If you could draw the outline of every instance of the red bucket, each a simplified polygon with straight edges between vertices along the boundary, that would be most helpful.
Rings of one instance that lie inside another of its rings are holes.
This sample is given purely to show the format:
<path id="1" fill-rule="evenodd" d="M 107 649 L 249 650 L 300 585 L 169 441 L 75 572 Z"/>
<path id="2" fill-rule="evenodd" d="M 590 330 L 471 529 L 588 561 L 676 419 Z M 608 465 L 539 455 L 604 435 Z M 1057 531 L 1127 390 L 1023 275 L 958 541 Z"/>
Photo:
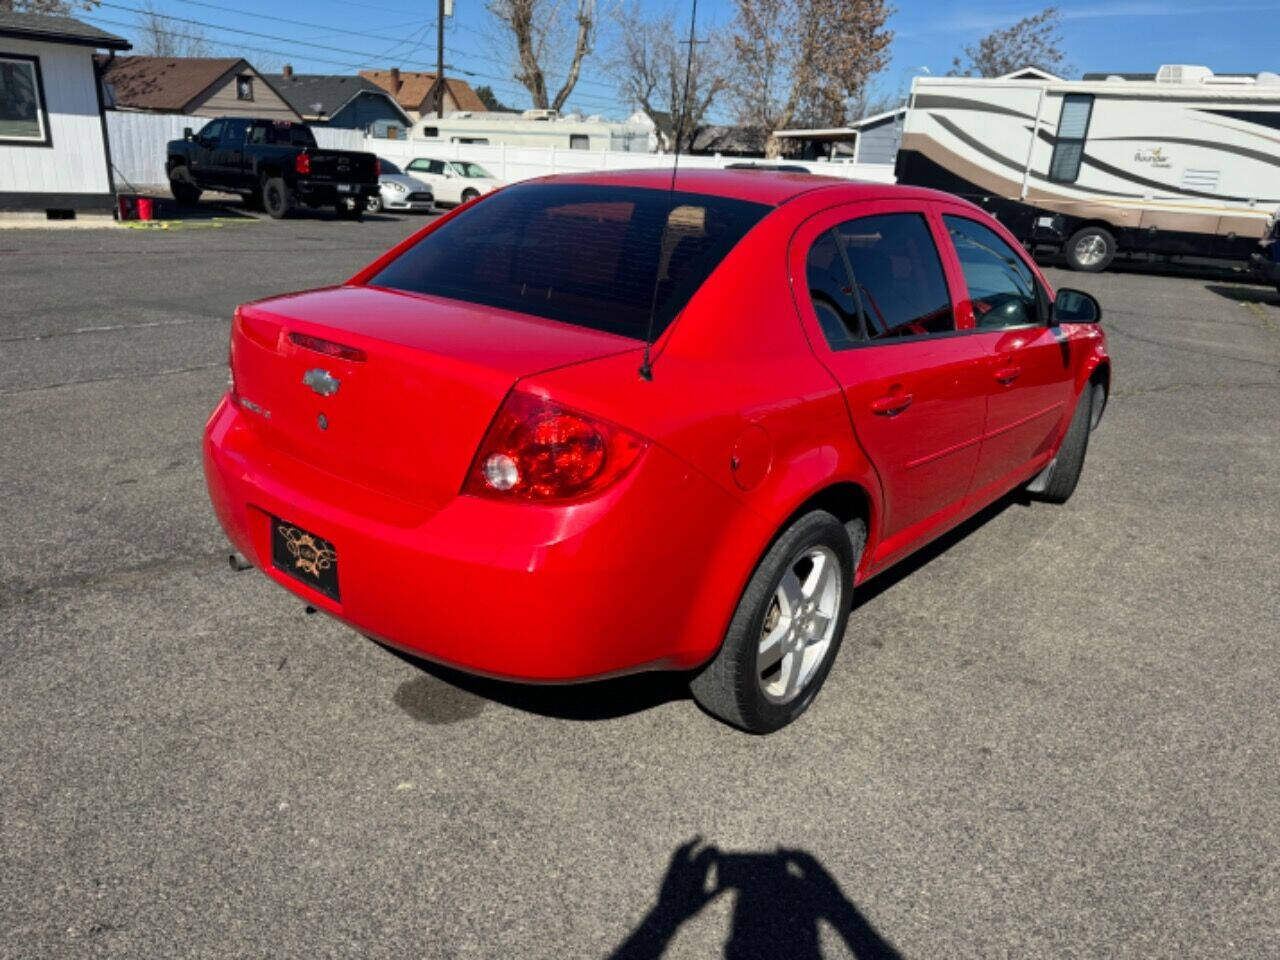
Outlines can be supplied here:
<path id="1" fill-rule="evenodd" d="M 153 220 L 153 199 L 146 197 L 138 197 L 136 202 L 137 206 L 137 218 L 142 221 L 149 221 Z"/>

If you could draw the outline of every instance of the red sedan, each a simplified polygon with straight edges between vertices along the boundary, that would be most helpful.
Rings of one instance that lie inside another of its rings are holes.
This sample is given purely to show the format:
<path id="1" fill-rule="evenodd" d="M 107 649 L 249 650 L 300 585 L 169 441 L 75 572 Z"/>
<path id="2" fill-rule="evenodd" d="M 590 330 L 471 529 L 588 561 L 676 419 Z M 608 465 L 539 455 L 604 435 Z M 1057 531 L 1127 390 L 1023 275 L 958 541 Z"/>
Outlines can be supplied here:
<path id="1" fill-rule="evenodd" d="M 203 454 L 211 500 L 235 548 L 282 586 L 361 632 L 414 654 L 471 672 L 525 681 L 572 681 L 650 669 L 690 670 L 693 695 L 708 712 L 749 731 L 774 731 L 805 711 L 828 674 L 845 631 L 854 588 L 1018 486 L 1058 503 L 1070 497 L 1109 390 L 1110 366 L 1096 300 L 1075 290 L 1055 293 L 1010 234 L 978 208 L 943 193 L 768 171 L 682 171 L 673 191 L 667 171 L 557 177 L 506 187 L 435 221 L 341 285 L 247 304 L 236 311 L 231 338 L 231 387 L 207 424 Z"/>

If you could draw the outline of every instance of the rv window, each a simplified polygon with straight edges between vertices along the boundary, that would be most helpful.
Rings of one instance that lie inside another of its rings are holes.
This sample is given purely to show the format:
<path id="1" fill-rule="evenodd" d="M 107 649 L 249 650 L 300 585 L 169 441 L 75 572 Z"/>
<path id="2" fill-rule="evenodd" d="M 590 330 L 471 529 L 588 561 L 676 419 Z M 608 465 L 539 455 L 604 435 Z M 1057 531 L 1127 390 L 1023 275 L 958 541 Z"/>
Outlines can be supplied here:
<path id="1" fill-rule="evenodd" d="M 437 138 L 439 135 L 439 131 L 438 127 L 432 126 L 423 126 L 421 134 L 423 138 Z"/>
<path id="2" fill-rule="evenodd" d="M 1068 94 L 1064 98 L 1059 121 L 1058 129 L 1048 174 L 1049 179 L 1056 182 L 1074 183 L 1078 178 L 1093 105 L 1094 96 L 1085 94 Z"/>
<path id="3" fill-rule="evenodd" d="M 1016 252 L 996 233 L 978 222 L 960 216 L 944 215 L 944 221 L 960 262 L 972 306 L 975 326 L 982 329 L 995 329 L 1040 324 L 1043 313 L 1037 282 L 1031 270 Z"/>
<path id="4" fill-rule="evenodd" d="M 584 134 L 570 134 L 570 149 L 581 150 L 589 150 L 589 137 Z"/>

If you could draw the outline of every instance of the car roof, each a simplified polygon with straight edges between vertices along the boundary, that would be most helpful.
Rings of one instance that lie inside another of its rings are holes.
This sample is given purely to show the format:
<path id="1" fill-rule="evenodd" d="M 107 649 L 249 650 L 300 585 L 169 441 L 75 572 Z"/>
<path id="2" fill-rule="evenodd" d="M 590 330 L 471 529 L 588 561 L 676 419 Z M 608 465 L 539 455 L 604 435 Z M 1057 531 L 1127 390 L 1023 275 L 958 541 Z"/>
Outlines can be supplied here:
<path id="1" fill-rule="evenodd" d="M 726 197 L 777 206 L 801 195 L 821 190 L 839 195 L 831 198 L 839 202 L 878 199 L 956 200 L 955 196 L 928 189 L 865 181 L 814 173 L 795 173 L 764 169 L 733 169 L 681 168 L 676 172 L 676 191 Z M 648 169 L 616 170 L 563 174 L 539 178 L 538 182 L 577 183 L 636 187 L 667 190 L 673 185 L 671 168 Z"/>

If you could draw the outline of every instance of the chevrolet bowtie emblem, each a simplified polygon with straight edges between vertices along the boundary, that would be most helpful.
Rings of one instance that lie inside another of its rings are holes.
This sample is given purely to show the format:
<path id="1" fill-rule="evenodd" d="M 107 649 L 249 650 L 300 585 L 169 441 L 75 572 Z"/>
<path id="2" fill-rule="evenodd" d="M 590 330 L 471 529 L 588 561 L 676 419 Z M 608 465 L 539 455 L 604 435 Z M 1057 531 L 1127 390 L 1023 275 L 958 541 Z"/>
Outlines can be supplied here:
<path id="1" fill-rule="evenodd" d="M 314 368 L 305 372 L 302 383 L 321 396 L 332 396 L 339 390 L 340 381 L 326 370 L 319 368 Z"/>

